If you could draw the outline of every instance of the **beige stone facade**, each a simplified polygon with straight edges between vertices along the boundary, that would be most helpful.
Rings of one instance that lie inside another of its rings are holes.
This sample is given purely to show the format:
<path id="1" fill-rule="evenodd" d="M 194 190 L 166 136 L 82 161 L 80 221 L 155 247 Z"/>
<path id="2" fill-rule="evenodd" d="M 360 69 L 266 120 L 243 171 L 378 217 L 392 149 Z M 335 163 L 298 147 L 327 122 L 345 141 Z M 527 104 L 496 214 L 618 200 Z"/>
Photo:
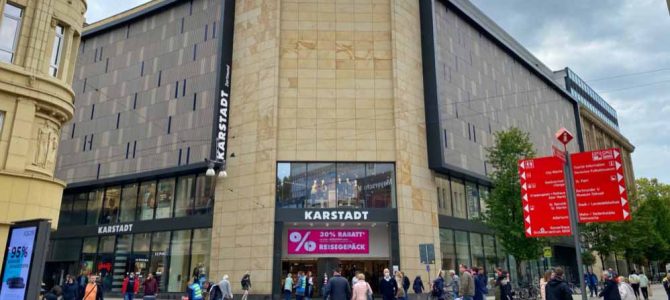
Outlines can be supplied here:
<path id="1" fill-rule="evenodd" d="M 57 223 L 62 193 L 65 183 L 53 176 L 61 126 L 72 117 L 74 108 L 74 93 L 71 88 L 73 73 L 86 7 L 86 1 L 38 1 L 16 0 L 10 4 L 21 9 L 20 20 L 12 60 L 0 63 L 0 116 L 3 120 L 0 125 L 0 206 L 4 207 L 0 216 L 0 244 L 5 245 L 9 225 L 13 222 L 23 220 L 41 218 L 51 219 L 54 229 Z M 58 70 L 54 77 L 50 73 L 50 63 L 57 25 L 64 29 Z M 0 14 L 6 6 L 6 0 L 1 0 L 0 5 Z"/>

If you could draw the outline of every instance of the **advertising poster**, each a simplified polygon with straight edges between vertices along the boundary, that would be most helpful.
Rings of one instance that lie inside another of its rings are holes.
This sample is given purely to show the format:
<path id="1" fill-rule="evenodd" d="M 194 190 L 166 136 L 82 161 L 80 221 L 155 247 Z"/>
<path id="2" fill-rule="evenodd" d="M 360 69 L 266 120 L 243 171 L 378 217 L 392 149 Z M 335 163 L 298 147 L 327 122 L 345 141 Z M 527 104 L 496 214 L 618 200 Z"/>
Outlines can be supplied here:
<path id="1" fill-rule="evenodd" d="M 0 291 L 0 300 L 8 300 L 25 299 L 25 297 L 30 271 L 31 261 L 33 254 L 34 246 L 37 230 L 35 225 L 30 227 L 25 227 L 13 228 L 10 234 L 11 236 L 8 248 L 6 253 L 5 264 L 3 267 L 4 273 L 2 280 L 2 288 Z"/>
<path id="2" fill-rule="evenodd" d="M 369 254 L 369 234 L 368 230 L 351 229 L 333 230 L 325 230 L 321 229 L 313 230 L 304 230 L 290 229 L 288 232 L 288 254 Z"/>

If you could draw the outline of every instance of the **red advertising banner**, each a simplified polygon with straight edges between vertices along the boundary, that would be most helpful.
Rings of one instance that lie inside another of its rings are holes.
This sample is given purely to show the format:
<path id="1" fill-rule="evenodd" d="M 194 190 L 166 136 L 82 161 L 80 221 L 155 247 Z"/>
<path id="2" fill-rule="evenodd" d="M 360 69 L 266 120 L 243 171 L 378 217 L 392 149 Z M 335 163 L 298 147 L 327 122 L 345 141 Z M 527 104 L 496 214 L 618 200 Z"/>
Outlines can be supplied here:
<path id="1" fill-rule="evenodd" d="M 360 229 L 325 230 L 321 229 L 313 230 L 308 230 L 288 229 L 288 254 L 369 254 L 369 234 L 368 230 Z"/>
<path id="2" fill-rule="evenodd" d="M 630 220 L 630 211 L 623 171 L 622 160 L 619 149 L 614 148 L 610 149 L 571 154 L 580 223 L 597 222 L 604 222 Z"/>
<path id="3" fill-rule="evenodd" d="M 563 162 L 558 158 L 553 156 L 519 161 L 519 170 L 524 218 L 525 232 L 527 237 L 566 236 L 571 235 L 569 213 L 564 179 Z"/>

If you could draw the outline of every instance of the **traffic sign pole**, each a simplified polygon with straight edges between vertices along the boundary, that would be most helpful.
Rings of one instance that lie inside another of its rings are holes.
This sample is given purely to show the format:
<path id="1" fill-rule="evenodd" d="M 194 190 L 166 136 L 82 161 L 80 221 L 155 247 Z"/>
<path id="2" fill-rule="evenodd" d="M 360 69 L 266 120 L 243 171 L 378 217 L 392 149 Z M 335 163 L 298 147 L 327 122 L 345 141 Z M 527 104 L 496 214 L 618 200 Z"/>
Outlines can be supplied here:
<path id="1" fill-rule="evenodd" d="M 582 298 L 582 300 L 588 300 L 587 297 L 586 288 L 584 282 L 584 272 L 582 262 L 580 232 L 578 225 L 578 213 L 575 188 L 574 185 L 574 181 L 572 169 L 572 164 L 570 155 L 566 148 L 565 155 L 564 172 L 565 178 L 566 194 L 568 201 L 570 221 L 570 226 L 572 227 L 572 231 L 575 247 L 578 271 L 578 282 L 580 282 L 580 287 Z"/>

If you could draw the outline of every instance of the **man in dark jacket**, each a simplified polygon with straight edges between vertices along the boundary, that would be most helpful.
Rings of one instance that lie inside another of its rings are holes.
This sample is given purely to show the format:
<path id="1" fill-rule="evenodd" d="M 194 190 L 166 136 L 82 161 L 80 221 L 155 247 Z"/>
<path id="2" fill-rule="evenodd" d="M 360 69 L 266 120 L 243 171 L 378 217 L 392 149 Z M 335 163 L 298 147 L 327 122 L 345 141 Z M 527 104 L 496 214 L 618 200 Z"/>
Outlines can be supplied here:
<path id="1" fill-rule="evenodd" d="M 600 292 L 599 297 L 604 297 L 604 300 L 621 300 L 621 296 L 618 288 L 618 284 L 613 274 L 608 271 L 603 271 L 603 280 L 605 281 L 605 285 L 604 289 Z"/>
<path id="2" fill-rule="evenodd" d="M 444 278 L 444 272 L 440 271 L 438 274 L 437 278 L 433 281 L 431 288 L 431 296 L 435 299 L 441 300 L 445 299 L 444 284 L 445 283 Z"/>
<path id="3" fill-rule="evenodd" d="M 403 277 L 403 284 L 402 284 L 405 294 L 406 295 L 407 295 L 409 287 L 410 287 L 410 282 L 409 278 L 405 275 Z"/>
<path id="4" fill-rule="evenodd" d="M 351 300 L 351 288 L 348 280 L 341 276 L 341 269 L 337 267 L 334 272 L 333 276 L 328 282 L 326 289 L 326 298 L 330 300 Z"/>
<path id="5" fill-rule="evenodd" d="M 393 276 L 391 276 L 389 269 L 384 269 L 384 278 L 380 280 L 380 285 L 379 285 L 383 300 L 395 300 L 397 294 L 397 290 L 398 286 L 396 281 Z"/>
<path id="6" fill-rule="evenodd" d="M 549 282 L 546 287 L 546 300 L 572 300 L 572 292 L 567 283 L 563 279 L 564 272 L 562 268 L 559 267 L 554 270 L 555 275 Z"/>

